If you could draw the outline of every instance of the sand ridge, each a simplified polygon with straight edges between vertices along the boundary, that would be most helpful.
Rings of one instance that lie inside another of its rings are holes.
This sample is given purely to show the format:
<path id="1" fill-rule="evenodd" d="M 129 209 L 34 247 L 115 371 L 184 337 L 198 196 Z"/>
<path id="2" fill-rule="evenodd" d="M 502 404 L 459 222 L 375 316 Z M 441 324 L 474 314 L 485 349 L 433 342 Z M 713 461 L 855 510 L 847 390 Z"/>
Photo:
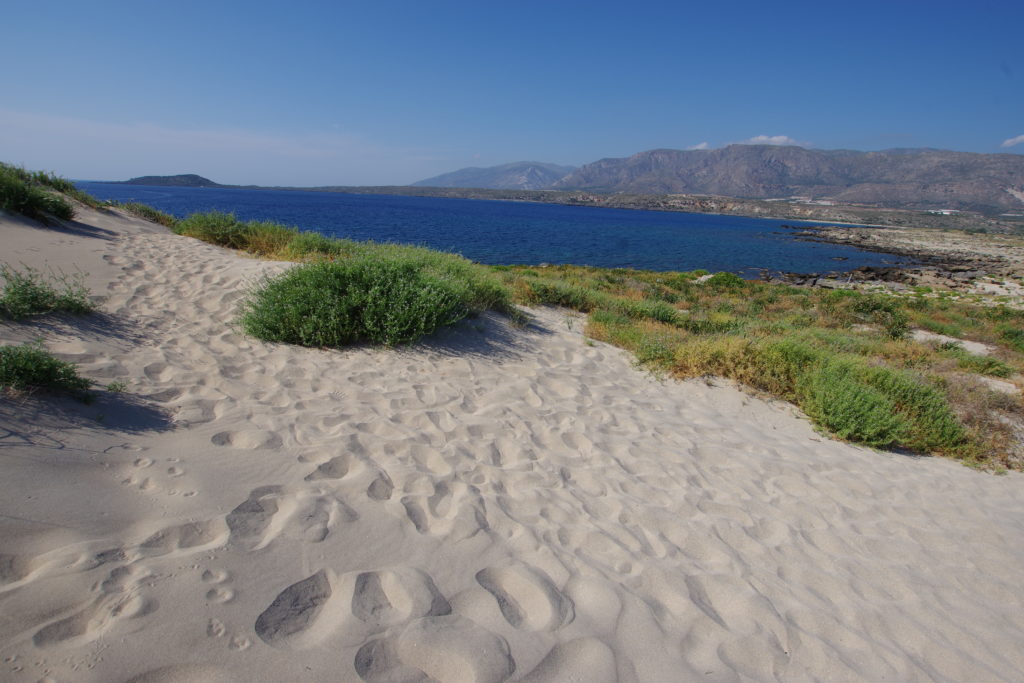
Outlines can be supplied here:
<path id="1" fill-rule="evenodd" d="M 661 381 L 635 369 L 624 351 L 583 339 L 580 318 L 556 309 L 532 310 L 533 323 L 517 329 L 495 315 L 469 320 L 410 349 L 326 351 L 265 344 L 242 335 L 232 324 L 245 288 L 288 265 L 250 259 L 119 216 L 84 211 L 78 232 L 54 232 L 2 217 L 2 229 L 18 261 L 80 260 L 104 301 L 97 319 L 0 325 L 0 341 L 19 341 L 45 332 L 48 347 L 100 382 L 126 381 L 128 394 L 103 395 L 94 405 L 37 399 L 0 403 L 0 659 L 4 680 L 149 681 L 343 681 L 1016 680 L 1024 666 L 1024 496 L 1020 474 L 995 478 L 950 462 L 879 453 L 831 441 L 815 432 L 793 409 L 710 383 Z"/>

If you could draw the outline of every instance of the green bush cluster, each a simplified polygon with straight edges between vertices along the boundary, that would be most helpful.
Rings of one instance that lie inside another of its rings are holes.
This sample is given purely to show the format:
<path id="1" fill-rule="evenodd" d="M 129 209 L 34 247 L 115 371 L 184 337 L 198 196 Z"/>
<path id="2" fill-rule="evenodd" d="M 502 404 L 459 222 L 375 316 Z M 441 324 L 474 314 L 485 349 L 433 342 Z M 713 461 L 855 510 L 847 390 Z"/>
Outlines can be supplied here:
<path id="1" fill-rule="evenodd" d="M 18 391 L 28 391 L 40 389 L 69 392 L 82 398 L 91 384 L 88 380 L 79 376 L 76 368 L 73 364 L 61 361 L 43 349 L 41 343 L 37 342 L 13 346 L 0 347 L 0 388 Z"/>
<path id="2" fill-rule="evenodd" d="M 52 217 L 69 221 L 74 215 L 73 208 L 62 196 L 46 189 L 47 184 L 39 181 L 37 175 L 20 168 L 0 163 L 0 209 L 20 214 L 32 219 L 45 222 Z"/>
<path id="3" fill-rule="evenodd" d="M 0 280 L 2 287 L 0 294 L 0 317 L 17 320 L 36 315 L 54 312 L 65 312 L 79 314 L 91 312 L 95 307 L 84 284 L 82 274 L 52 273 L 48 276 L 33 268 L 25 266 L 20 271 L 5 264 L 0 264 Z"/>
<path id="4" fill-rule="evenodd" d="M 353 256 L 361 250 L 360 244 L 350 240 L 330 238 L 318 233 L 306 231 L 268 221 L 241 221 L 232 213 L 212 211 L 193 214 L 171 226 L 175 233 L 188 236 L 221 246 L 248 252 L 264 257 L 286 260 L 321 259 L 335 259 Z"/>
<path id="5" fill-rule="evenodd" d="M 177 219 L 173 216 L 164 212 L 158 210 L 146 204 L 137 202 L 119 203 L 121 202 L 111 202 L 111 205 L 121 208 L 136 216 L 164 226 L 173 229 L 177 223 Z"/>
<path id="6" fill-rule="evenodd" d="M 505 292 L 478 266 L 447 254 L 443 259 L 400 250 L 396 253 L 363 253 L 347 259 L 302 265 L 266 282 L 253 293 L 246 304 L 240 323 L 246 332 L 264 340 L 318 347 L 338 347 L 363 341 L 391 346 L 410 343 L 442 326 L 454 323 L 472 312 L 509 305 Z"/>

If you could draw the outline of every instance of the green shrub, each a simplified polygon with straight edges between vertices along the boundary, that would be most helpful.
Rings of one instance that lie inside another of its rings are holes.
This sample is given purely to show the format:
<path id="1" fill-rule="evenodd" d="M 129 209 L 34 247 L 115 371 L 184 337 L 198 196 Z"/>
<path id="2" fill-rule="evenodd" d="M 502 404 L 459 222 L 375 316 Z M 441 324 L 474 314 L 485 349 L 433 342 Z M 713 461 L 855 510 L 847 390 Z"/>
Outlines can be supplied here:
<path id="1" fill-rule="evenodd" d="M 960 327 L 952 323 L 931 319 L 925 318 L 916 321 L 922 328 L 931 332 L 942 335 L 953 337 L 961 337 L 965 334 Z"/>
<path id="2" fill-rule="evenodd" d="M 939 350 L 946 355 L 956 359 L 960 368 L 972 372 L 984 375 L 1006 378 L 1013 374 L 1013 368 L 998 359 L 988 356 L 983 356 L 972 354 L 965 350 L 959 342 L 946 342 L 938 346 Z"/>
<path id="3" fill-rule="evenodd" d="M 123 204 L 117 203 L 113 204 L 138 217 L 151 221 L 169 228 L 174 228 L 178 221 L 174 216 L 158 210 L 148 205 L 137 202 L 132 202 Z"/>
<path id="4" fill-rule="evenodd" d="M 552 280 L 528 279 L 527 281 L 532 303 L 562 306 L 583 312 L 589 312 L 597 306 L 600 300 L 598 293 L 591 289 L 562 281 Z"/>
<path id="5" fill-rule="evenodd" d="M 100 208 L 101 202 L 91 195 L 79 189 L 72 181 L 54 174 L 41 171 L 37 171 L 30 174 L 31 180 L 36 183 L 43 186 L 49 187 L 82 203 L 93 208 Z"/>
<path id="6" fill-rule="evenodd" d="M 45 351 L 39 342 L 0 347 L 0 388 L 22 391 L 28 391 L 37 389 L 60 390 L 82 396 L 92 383 L 78 375 L 77 370 L 73 364 L 61 361 Z"/>
<path id="7" fill-rule="evenodd" d="M 1018 351 L 1024 351 L 1024 328 L 1007 324 L 997 326 L 997 332 L 1001 340 Z"/>
<path id="8" fill-rule="evenodd" d="M 678 311 L 669 303 L 658 300 L 625 300 L 617 299 L 609 302 L 617 311 L 632 319 L 648 319 L 670 324 L 676 324 L 679 319 Z"/>
<path id="9" fill-rule="evenodd" d="M 726 290 L 733 289 L 737 289 L 742 287 L 746 284 L 743 279 L 731 272 L 718 272 L 713 275 L 705 282 L 705 286 L 709 286 L 713 288 Z"/>
<path id="10" fill-rule="evenodd" d="M 26 266 L 21 272 L 5 264 L 0 264 L 0 280 L 4 284 L 0 296 L 0 317 L 17 320 L 32 316 L 58 311 L 79 314 L 91 312 L 94 308 L 81 274 L 68 275 L 63 273 L 52 274 L 48 277 L 37 270 Z"/>
<path id="11" fill-rule="evenodd" d="M 861 360 L 855 367 L 859 368 L 858 379 L 887 396 L 894 404 L 898 412 L 906 418 L 908 425 L 908 434 L 901 444 L 917 451 L 957 454 L 964 445 L 968 437 L 962 425 L 953 413 L 945 396 L 935 387 L 908 373 L 880 366 L 869 366 Z"/>
<path id="12" fill-rule="evenodd" d="M 857 380 L 849 363 L 829 362 L 818 366 L 801 377 L 798 386 L 799 404 L 806 413 L 840 438 L 860 442 L 870 446 L 885 447 L 898 443 L 905 438 L 910 428 L 905 418 L 897 412 L 895 402 L 882 392 Z"/>
<path id="13" fill-rule="evenodd" d="M 248 245 L 248 230 L 246 225 L 238 220 L 233 213 L 227 213 L 216 211 L 193 214 L 180 221 L 174 226 L 173 231 L 177 234 L 188 236 L 225 247 L 244 250 Z"/>
<path id="14" fill-rule="evenodd" d="M 392 255 L 389 259 L 378 254 L 358 256 L 347 260 L 315 263 L 296 267 L 279 277 L 265 283 L 253 293 L 245 305 L 241 323 L 246 332 L 264 340 L 319 347 L 338 347 L 362 341 L 390 345 L 410 343 L 444 325 L 453 323 L 487 304 L 495 305 L 503 293 L 501 286 L 480 277 L 464 279 L 448 277 L 443 268 L 412 258 Z M 448 270 L 459 270 L 462 264 L 455 264 Z"/>
<path id="15" fill-rule="evenodd" d="M 357 252 L 357 245 L 350 240 L 334 239 L 315 232 L 303 231 L 293 236 L 286 246 L 285 255 L 292 259 L 300 259 L 310 256 L 318 256 L 330 258 L 337 258 L 351 256 Z"/>
<path id="16" fill-rule="evenodd" d="M 10 211 L 45 223 L 51 216 L 64 220 L 70 220 L 75 215 L 72 207 L 62 196 L 46 190 L 36 181 L 31 173 L 6 164 L 0 164 L 0 209 Z"/>

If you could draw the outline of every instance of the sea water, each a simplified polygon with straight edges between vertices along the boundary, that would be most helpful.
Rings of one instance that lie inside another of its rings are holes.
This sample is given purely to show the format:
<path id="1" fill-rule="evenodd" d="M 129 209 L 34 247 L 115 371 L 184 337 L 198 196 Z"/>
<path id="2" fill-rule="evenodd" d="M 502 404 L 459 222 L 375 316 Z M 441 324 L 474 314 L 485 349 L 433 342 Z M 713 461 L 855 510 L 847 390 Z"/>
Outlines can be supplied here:
<path id="1" fill-rule="evenodd" d="M 459 253 L 474 261 L 489 264 L 569 264 L 661 270 L 691 270 L 728 271 L 755 278 L 761 270 L 809 273 L 851 270 L 860 266 L 894 265 L 898 257 L 843 246 L 797 240 L 781 225 L 800 222 L 703 214 L 569 206 L 523 202 L 278 190 L 155 187 L 78 181 L 77 186 L 102 200 L 138 201 L 179 217 L 210 210 L 232 212 L 241 220 L 270 220 L 335 237 L 412 244 Z"/>

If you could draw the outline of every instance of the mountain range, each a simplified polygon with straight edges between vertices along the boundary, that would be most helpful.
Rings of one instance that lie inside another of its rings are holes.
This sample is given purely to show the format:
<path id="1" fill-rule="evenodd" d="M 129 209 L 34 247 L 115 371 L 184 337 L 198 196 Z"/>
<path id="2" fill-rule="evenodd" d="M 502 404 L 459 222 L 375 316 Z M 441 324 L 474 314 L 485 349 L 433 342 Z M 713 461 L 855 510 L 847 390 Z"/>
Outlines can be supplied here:
<path id="1" fill-rule="evenodd" d="M 893 208 L 950 209 L 997 213 L 1024 210 L 1024 155 L 967 153 L 933 149 L 899 149 L 871 152 L 808 149 L 794 146 L 732 145 L 715 150 L 650 150 L 622 158 L 606 158 L 569 171 L 541 185 L 564 167 L 529 162 L 479 169 L 467 168 L 413 184 L 417 186 L 523 189 L 580 190 L 603 193 L 715 195 L 751 199 L 804 198 L 809 201 L 831 202 Z M 523 178 L 534 169 L 543 169 L 547 173 L 531 175 L 528 186 Z"/>
<path id="2" fill-rule="evenodd" d="M 527 190 L 546 189 L 576 170 L 577 167 L 525 161 L 484 168 L 471 167 L 440 175 L 413 183 L 413 186 L 428 187 L 468 187 L 488 189 L 514 189 Z"/>

